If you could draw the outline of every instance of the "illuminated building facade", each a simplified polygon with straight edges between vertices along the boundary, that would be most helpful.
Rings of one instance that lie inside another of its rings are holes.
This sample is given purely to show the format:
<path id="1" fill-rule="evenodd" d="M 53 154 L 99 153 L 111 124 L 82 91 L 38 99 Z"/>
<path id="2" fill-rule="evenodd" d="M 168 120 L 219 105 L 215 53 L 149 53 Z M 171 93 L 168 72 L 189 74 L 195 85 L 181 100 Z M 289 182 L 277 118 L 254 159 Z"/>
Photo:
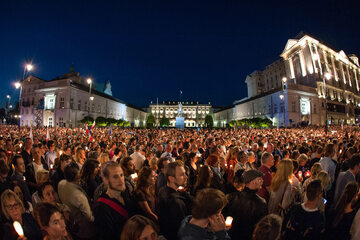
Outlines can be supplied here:
<path id="1" fill-rule="evenodd" d="M 144 126 L 146 118 L 146 111 L 128 104 L 112 96 L 111 87 L 110 83 L 102 84 L 93 84 L 91 89 L 85 78 L 81 77 L 78 72 L 71 71 L 59 78 L 47 81 L 31 75 L 22 82 L 22 93 L 20 103 L 20 113 L 21 117 L 20 122 L 21 126 L 29 126 L 72 127 L 77 127 L 81 125 L 80 121 L 87 115 L 95 119 L 100 116 L 107 118 L 122 119 L 130 122 L 131 126 Z"/>
<path id="2" fill-rule="evenodd" d="M 315 125 L 325 125 L 326 121 L 330 124 L 359 124 L 360 110 L 360 95 L 359 91 L 360 69 L 358 58 L 354 55 L 347 55 L 342 51 L 335 51 L 317 39 L 301 32 L 297 37 L 288 40 L 284 50 L 281 54 L 281 58 L 268 66 L 262 71 L 255 71 L 246 77 L 246 81 L 248 89 L 248 97 L 234 102 L 232 119 L 222 120 L 222 122 L 246 118 L 267 117 L 271 119 L 275 126 L 289 126 L 304 123 Z M 216 120 L 223 112 L 219 111 L 214 114 Z M 230 111 L 228 108 L 222 111 Z"/>
<path id="3" fill-rule="evenodd" d="M 210 104 L 199 104 L 198 102 L 186 101 L 179 102 L 177 101 L 162 101 L 164 102 L 155 104 L 152 101 L 149 106 L 149 113 L 155 117 L 158 127 L 161 119 L 165 117 L 169 119 L 171 127 L 175 127 L 176 118 L 179 114 L 180 110 L 182 117 L 184 117 L 184 121 L 185 127 L 200 127 L 205 126 L 205 119 L 206 115 L 212 114 L 212 109 Z"/>

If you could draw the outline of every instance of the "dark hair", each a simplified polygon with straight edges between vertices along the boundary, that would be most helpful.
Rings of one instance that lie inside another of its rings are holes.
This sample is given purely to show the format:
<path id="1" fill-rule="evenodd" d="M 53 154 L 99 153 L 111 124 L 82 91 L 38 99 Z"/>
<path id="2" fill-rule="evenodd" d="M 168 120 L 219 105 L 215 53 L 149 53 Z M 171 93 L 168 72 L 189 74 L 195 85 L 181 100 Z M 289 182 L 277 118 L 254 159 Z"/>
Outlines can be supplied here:
<path id="1" fill-rule="evenodd" d="M 114 154 L 115 156 L 119 154 L 121 150 L 119 149 L 121 148 L 117 147 L 114 149 Z"/>
<path id="2" fill-rule="evenodd" d="M 44 198 L 43 193 L 44 190 L 46 186 L 51 186 L 55 189 L 53 184 L 50 182 L 45 182 L 41 184 L 40 185 L 38 188 L 38 194 L 41 199 Z"/>
<path id="3" fill-rule="evenodd" d="M 64 171 L 64 175 L 65 179 L 69 182 L 73 182 L 77 177 L 79 173 L 79 169 L 80 171 L 78 164 L 74 162 L 72 162 L 65 166 Z"/>
<path id="4" fill-rule="evenodd" d="M 163 169 L 165 167 L 163 163 L 164 161 L 168 161 L 169 159 L 165 157 L 161 158 L 160 158 L 157 163 L 157 166 L 159 170 Z"/>
<path id="5" fill-rule="evenodd" d="M 218 164 L 219 159 L 217 155 L 213 154 L 211 156 L 210 154 L 206 160 L 207 164 L 210 166 L 214 167 L 217 162 Z"/>
<path id="6" fill-rule="evenodd" d="M 320 180 L 314 180 L 310 182 L 306 189 L 306 195 L 308 200 L 311 201 L 315 200 L 318 195 L 323 191 L 322 185 Z"/>
<path id="7" fill-rule="evenodd" d="M 90 151 L 87 155 L 88 159 L 93 159 L 97 160 L 98 159 L 100 155 L 98 151 Z"/>
<path id="8" fill-rule="evenodd" d="M 245 169 L 240 169 L 236 171 L 234 175 L 233 182 L 236 183 L 244 183 L 243 178 L 242 176 L 245 171 Z"/>
<path id="9" fill-rule="evenodd" d="M 166 165 L 165 170 L 165 177 L 168 183 L 170 176 L 175 177 L 176 173 L 176 168 L 179 167 L 183 167 L 183 165 L 181 161 L 174 161 L 176 162 L 172 162 Z"/>
<path id="10" fill-rule="evenodd" d="M 120 240 L 138 240 L 146 226 L 150 225 L 154 230 L 157 234 L 159 232 L 159 228 L 149 219 L 143 216 L 139 215 L 134 215 L 134 216 L 127 220 L 123 228 L 123 230 L 120 237 Z"/>
<path id="11" fill-rule="evenodd" d="M 97 160 L 93 159 L 88 159 L 84 164 L 80 172 L 81 177 L 80 177 L 82 181 L 87 182 L 95 177 L 94 173 L 96 168 L 98 168 L 99 164 L 100 164 Z"/>
<path id="12" fill-rule="evenodd" d="M 252 238 L 254 240 L 275 240 L 279 238 L 281 231 L 282 224 L 282 220 L 281 217 L 275 214 L 269 214 L 261 219 L 256 225 L 253 233 Z"/>
<path id="13" fill-rule="evenodd" d="M 188 142 L 184 142 L 183 145 L 183 149 L 187 150 L 188 148 L 189 150 L 190 144 L 189 142 Z"/>
<path id="14" fill-rule="evenodd" d="M 66 154 L 63 154 L 59 157 L 60 161 L 61 162 L 63 162 L 73 158 L 70 158 L 72 157 Z"/>
<path id="15" fill-rule="evenodd" d="M 358 164 L 359 166 L 360 160 L 360 154 L 355 154 L 350 158 L 349 163 L 349 167 L 350 169 L 354 169 Z"/>
<path id="16" fill-rule="evenodd" d="M 226 205 L 228 202 L 226 197 L 224 193 L 219 190 L 211 188 L 206 188 L 201 190 L 197 193 L 193 203 L 192 210 L 192 216 L 196 219 L 204 219 L 209 217 L 220 212 Z"/>
<path id="17" fill-rule="evenodd" d="M 350 182 L 346 185 L 345 189 L 337 203 L 335 209 L 334 219 L 332 225 L 333 223 L 333 227 L 336 227 L 342 219 L 344 215 L 345 211 L 344 211 L 347 205 L 347 204 L 351 203 L 351 202 L 358 192 L 358 187 L 359 189 L 357 182 Z"/>
<path id="18" fill-rule="evenodd" d="M 201 167 L 200 167 L 198 175 L 196 181 L 195 185 L 195 189 L 199 186 L 205 187 L 209 187 L 211 183 L 212 177 L 211 175 L 212 171 L 210 167 L 211 166 L 205 165 Z"/>
<path id="19" fill-rule="evenodd" d="M 128 169 L 128 163 L 132 160 L 134 160 L 130 157 L 124 157 L 126 158 L 122 159 L 120 164 L 121 164 L 122 169 Z"/>
<path id="20" fill-rule="evenodd" d="M 43 227 L 49 226 L 49 222 L 52 215 L 57 212 L 61 213 L 61 211 L 55 206 L 49 203 L 42 202 L 37 204 L 34 209 L 34 214 L 35 218 L 40 226 L 40 227 L 45 228 Z"/>
<path id="21" fill-rule="evenodd" d="M 0 174 L 8 174 L 9 170 L 10 170 L 8 165 L 6 164 L 4 160 L 1 159 L 0 162 Z"/>
<path id="22" fill-rule="evenodd" d="M 50 148 L 51 144 L 52 145 L 56 143 L 52 140 L 50 140 L 50 142 L 49 140 L 47 144 L 48 148 Z"/>
<path id="23" fill-rule="evenodd" d="M 21 158 L 22 160 L 22 156 L 20 155 L 15 155 L 12 160 L 12 164 L 16 167 L 17 165 L 17 160 Z"/>
<path id="24" fill-rule="evenodd" d="M 153 171 L 150 167 L 144 166 L 146 167 L 141 168 L 138 175 L 138 179 L 136 183 L 135 190 L 136 191 L 141 191 L 141 190 L 146 192 L 147 193 L 151 193 L 149 192 L 148 191 L 148 186 L 149 188 L 148 180 L 151 175 L 153 172 Z"/>

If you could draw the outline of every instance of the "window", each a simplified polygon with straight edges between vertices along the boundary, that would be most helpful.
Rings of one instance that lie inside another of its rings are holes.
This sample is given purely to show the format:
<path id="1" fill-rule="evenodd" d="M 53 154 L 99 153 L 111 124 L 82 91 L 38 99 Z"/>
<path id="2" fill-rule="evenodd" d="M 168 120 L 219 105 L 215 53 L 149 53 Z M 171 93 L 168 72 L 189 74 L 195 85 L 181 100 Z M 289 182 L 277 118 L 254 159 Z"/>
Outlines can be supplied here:
<path id="1" fill-rule="evenodd" d="M 64 127 L 65 126 L 63 121 L 63 117 L 59 117 L 59 125 L 60 127 Z"/>
<path id="2" fill-rule="evenodd" d="M 95 110 L 95 105 L 92 101 L 91 107 L 91 111 L 94 112 Z"/>
<path id="3" fill-rule="evenodd" d="M 54 118 L 50 117 L 48 119 L 48 126 L 51 127 L 53 126 L 53 119 Z"/>
<path id="4" fill-rule="evenodd" d="M 60 100 L 60 108 L 64 108 L 64 97 L 61 97 Z"/>
<path id="5" fill-rule="evenodd" d="M 86 101 L 84 104 L 84 111 L 88 111 L 88 106 Z"/>
<path id="6" fill-rule="evenodd" d="M 78 110 L 81 110 L 81 100 L 78 100 Z"/>
<path id="7" fill-rule="evenodd" d="M 74 99 L 72 97 L 70 100 L 70 109 L 74 109 L 73 108 Z"/>
<path id="8" fill-rule="evenodd" d="M 274 113 L 277 113 L 277 104 L 274 104 Z"/>
<path id="9" fill-rule="evenodd" d="M 313 107 L 313 113 L 316 114 L 317 112 L 316 104 L 314 104 Z"/>

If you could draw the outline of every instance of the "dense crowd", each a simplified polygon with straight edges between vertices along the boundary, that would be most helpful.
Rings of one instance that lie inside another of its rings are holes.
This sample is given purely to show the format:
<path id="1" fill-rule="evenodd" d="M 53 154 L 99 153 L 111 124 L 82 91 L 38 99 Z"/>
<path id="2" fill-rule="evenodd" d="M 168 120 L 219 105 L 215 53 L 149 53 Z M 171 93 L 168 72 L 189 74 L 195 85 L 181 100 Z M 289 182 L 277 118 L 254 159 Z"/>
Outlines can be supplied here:
<path id="1" fill-rule="evenodd" d="M 359 183 L 360 177 L 360 132 L 358 126 L 331 127 L 327 133 L 319 127 L 280 129 L 273 128 L 263 129 L 144 129 L 96 128 L 92 129 L 76 128 L 19 128 L 12 126 L 0 126 L 0 150 L 1 238 L 6 239 L 95 239 L 147 240 L 252 239 L 258 240 L 293 239 L 360 239 Z M 14 222 L 20 223 L 24 233 L 17 231 Z"/>

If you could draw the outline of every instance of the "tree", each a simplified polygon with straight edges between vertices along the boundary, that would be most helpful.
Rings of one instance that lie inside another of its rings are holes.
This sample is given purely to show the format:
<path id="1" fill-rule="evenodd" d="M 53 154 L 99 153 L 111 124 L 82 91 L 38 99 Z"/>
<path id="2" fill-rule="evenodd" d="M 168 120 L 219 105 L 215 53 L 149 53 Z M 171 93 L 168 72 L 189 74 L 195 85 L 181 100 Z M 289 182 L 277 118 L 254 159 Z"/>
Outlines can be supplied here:
<path id="1" fill-rule="evenodd" d="M 107 121 L 108 126 L 109 125 L 113 124 L 114 126 L 117 122 L 117 120 L 113 118 L 108 118 L 106 119 Z"/>
<path id="2" fill-rule="evenodd" d="M 130 126 L 130 122 L 129 122 L 125 120 L 123 122 L 123 126 L 125 127 L 129 127 Z"/>
<path id="3" fill-rule="evenodd" d="M 118 120 L 117 121 L 114 125 L 117 126 L 122 127 L 124 122 L 124 120 L 120 119 Z"/>
<path id="4" fill-rule="evenodd" d="M 211 115 L 206 115 L 205 119 L 205 123 L 206 127 L 211 127 L 209 128 L 213 127 L 213 119 Z"/>
<path id="5" fill-rule="evenodd" d="M 87 124 L 91 125 L 93 123 L 94 119 L 93 118 L 89 116 L 85 116 L 81 121 L 82 124 Z"/>
<path id="6" fill-rule="evenodd" d="M 236 120 L 233 120 L 229 122 L 229 126 L 232 127 L 234 127 L 236 123 L 236 126 L 239 126 Z"/>
<path id="7" fill-rule="evenodd" d="M 149 128 L 155 127 L 154 126 L 156 122 L 156 121 L 155 117 L 151 114 L 147 117 L 146 124 L 146 126 Z"/>
<path id="8" fill-rule="evenodd" d="M 164 117 L 160 120 L 160 126 L 165 127 L 169 126 L 170 124 L 170 122 L 168 118 Z"/>
<path id="9" fill-rule="evenodd" d="M 96 125 L 99 126 L 104 126 L 102 127 L 107 126 L 108 122 L 106 118 L 100 116 L 96 118 Z"/>

